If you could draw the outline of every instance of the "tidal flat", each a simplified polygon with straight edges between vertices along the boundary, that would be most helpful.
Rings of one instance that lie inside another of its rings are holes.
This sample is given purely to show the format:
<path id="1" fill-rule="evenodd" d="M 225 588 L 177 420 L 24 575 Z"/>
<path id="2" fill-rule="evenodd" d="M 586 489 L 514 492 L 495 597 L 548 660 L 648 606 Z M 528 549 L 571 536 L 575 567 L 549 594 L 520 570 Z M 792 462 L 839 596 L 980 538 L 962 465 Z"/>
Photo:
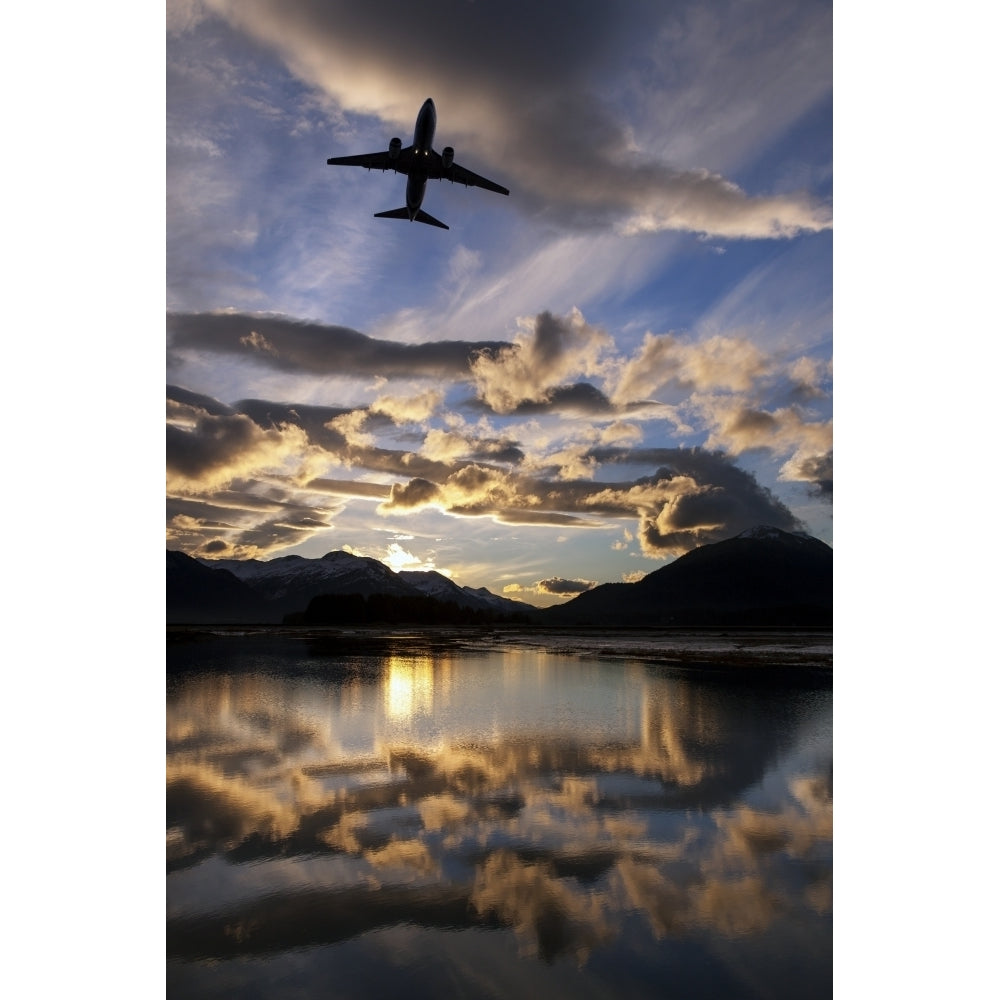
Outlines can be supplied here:
<path id="1" fill-rule="evenodd" d="M 805 998 L 832 994 L 832 639 L 829 631 L 756 630 L 500 631 L 177 627 L 167 633 L 166 945 L 168 995 L 180 997 L 656 997 Z"/>

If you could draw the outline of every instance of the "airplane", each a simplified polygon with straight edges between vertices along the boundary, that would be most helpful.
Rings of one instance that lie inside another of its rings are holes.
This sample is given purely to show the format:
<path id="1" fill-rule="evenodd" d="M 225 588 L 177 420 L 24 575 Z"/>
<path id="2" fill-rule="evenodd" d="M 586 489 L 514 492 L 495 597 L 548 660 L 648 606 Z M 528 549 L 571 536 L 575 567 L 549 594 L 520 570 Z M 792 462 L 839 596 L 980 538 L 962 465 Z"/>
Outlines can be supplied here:
<path id="1" fill-rule="evenodd" d="M 454 161 L 454 149 L 447 145 L 439 155 L 432 147 L 437 117 L 433 100 L 428 98 L 420 108 L 416 121 L 412 145 L 403 148 L 399 137 L 391 138 L 387 151 L 331 158 L 327 160 L 327 165 L 356 165 L 372 169 L 391 170 L 407 175 L 406 205 L 398 209 L 375 213 L 373 217 L 407 219 L 435 226 L 447 230 L 448 226 L 423 211 L 421 207 L 428 179 L 443 179 L 478 187 L 508 196 L 509 190 L 464 168 Z"/>

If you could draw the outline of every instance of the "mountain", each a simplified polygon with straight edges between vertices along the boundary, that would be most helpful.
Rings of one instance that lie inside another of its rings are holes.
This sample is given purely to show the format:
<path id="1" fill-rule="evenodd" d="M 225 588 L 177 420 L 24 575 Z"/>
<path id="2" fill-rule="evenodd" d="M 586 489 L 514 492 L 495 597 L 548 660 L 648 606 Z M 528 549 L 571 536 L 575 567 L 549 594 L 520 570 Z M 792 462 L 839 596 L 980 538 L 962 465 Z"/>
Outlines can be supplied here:
<path id="1" fill-rule="evenodd" d="M 221 560 L 193 559 L 180 552 L 167 550 L 167 623 L 174 624 L 240 623 L 279 624 L 290 615 L 302 617 L 316 599 L 324 599 L 308 616 L 312 624 L 324 619 L 343 623 L 353 609 L 364 619 L 402 615 L 459 624 L 463 618 L 483 623 L 515 615 L 523 617 L 538 611 L 530 606 L 493 595 L 489 590 L 460 587 L 439 573 L 407 571 L 399 574 L 377 560 L 335 550 L 315 560 L 295 555 L 268 560 Z"/>
<path id="2" fill-rule="evenodd" d="M 270 621 L 269 612 L 266 601 L 232 573 L 223 568 L 216 569 L 207 567 L 197 560 L 181 552 L 166 550 L 166 607 L 168 623 L 180 622 L 194 624 L 221 624 Z"/>
<path id="3" fill-rule="evenodd" d="M 332 551 L 321 557 L 313 559 L 292 555 L 269 560 L 198 560 L 205 566 L 229 571 L 265 601 L 279 622 L 284 615 L 303 610 L 315 596 L 330 594 L 360 594 L 365 596 L 383 594 L 400 597 L 419 593 L 382 562 L 341 551 Z"/>
<path id="4" fill-rule="evenodd" d="M 380 621 L 425 621 L 429 624 L 494 623 L 512 619 L 550 626 L 587 626 L 832 625 L 833 552 L 829 545 L 809 536 L 764 526 L 694 550 L 632 584 L 612 583 L 601 585 L 562 605 L 542 609 L 500 597 L 483 588 L 461 587 L 437 572 L 395 571 L 378 561 L 335 550 L 315 560 L 293 555 L 270 560 L 197 560 L 178 552 L 167 551 L 167 623 L 281 623 L 286 619 L 311 624 L 348 624 L 354 614 L 358 623 Z"/>
<path id="5" fill-rule="evenodd" d="M 399 571 L 398 576 L 425 595 L 444 602 L 452 602 L 463 608 L 506 615 L 522 615 L 538 610 L 529 605 L 495 595 L 486 588 L 461 587 L 443 575 L 434 571 Z"/>
<path id="6" fill-rule="evenodd" d="M 545 625 L 641 626 L 754 625 L 832 626 L 833 550 L 826 543 L 807 535 L 761 526 L 720 542 L 701 546 L 633 584 L 615 583 L 599 586 L 562 605 L 544 610 L 542 620 Z"/>

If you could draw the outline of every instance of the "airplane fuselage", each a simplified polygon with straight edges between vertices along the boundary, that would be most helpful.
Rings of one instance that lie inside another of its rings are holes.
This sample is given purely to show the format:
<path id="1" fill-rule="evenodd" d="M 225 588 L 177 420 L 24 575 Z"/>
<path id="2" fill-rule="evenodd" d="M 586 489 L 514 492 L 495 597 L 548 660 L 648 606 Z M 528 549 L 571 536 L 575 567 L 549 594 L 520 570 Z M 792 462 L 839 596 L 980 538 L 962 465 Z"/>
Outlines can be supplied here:
<path id="1" fill-rule="evenodd" d="M 413 163 L 408 176 L 406 190 L 406 207 L 412 222 L 421 206 L 426 189 L 427 177 L 427 169 L 421 169 L 421 160 L 426 158 L 431 150 L 437 121 L 435 105 L 432 99 L 428 98 L 421 107 L 416 120 L 413 138 Z"/>
<path id="2" fill-rule="evenodd" d="M 440 154 L 432 148 L 436 128 L 437 118 L 434 102 L 428 97 L 420 108 L 416 120 L 412 144 L 404 147 L 398 135 L 390 139 L 387 148 L 371 153 L 327 158 L 327 164 L 337 166 L 355 166 L 384 171 L 390 170 L 407 176 L 406 203 L 402 208 L 373 213 L 376 218 L 408 219 L 447 230 L 447 225 L 421 209 L 428 179 L 445 180 L 473 187 L 478 187 L 504 195 L 510 195 L 508 189 L 471 171 L 454 161 L 455 150 L 450 146 L 445 146 Z"/>

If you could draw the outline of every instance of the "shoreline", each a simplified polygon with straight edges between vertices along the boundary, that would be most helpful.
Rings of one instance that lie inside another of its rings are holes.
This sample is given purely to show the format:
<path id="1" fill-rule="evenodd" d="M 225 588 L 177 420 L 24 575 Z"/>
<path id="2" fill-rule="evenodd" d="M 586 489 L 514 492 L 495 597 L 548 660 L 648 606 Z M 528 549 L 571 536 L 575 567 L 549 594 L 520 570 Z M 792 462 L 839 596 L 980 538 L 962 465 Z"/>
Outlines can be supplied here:
<path id="1" fill-rule="evenodd" d="M 785 673 L 807 671 L 830 674 L 833 664 L 833 629 L 820 627 L 704 627 L 562 628 L 389 626 L 373 627 L 262 625 L 170 625 L 166 627 L 167 653 L 193 643 L 208 643 L 217 647 L 239 642 L 306 646 L 310 656 L 400 655 L 399 645 L 405 645 L 402 655 L 431 655 L 457 649 L 470 654 L 521 648 L 588 659 L 639 661 L 657 668 L 678 668 L 718 671 Z"/>

